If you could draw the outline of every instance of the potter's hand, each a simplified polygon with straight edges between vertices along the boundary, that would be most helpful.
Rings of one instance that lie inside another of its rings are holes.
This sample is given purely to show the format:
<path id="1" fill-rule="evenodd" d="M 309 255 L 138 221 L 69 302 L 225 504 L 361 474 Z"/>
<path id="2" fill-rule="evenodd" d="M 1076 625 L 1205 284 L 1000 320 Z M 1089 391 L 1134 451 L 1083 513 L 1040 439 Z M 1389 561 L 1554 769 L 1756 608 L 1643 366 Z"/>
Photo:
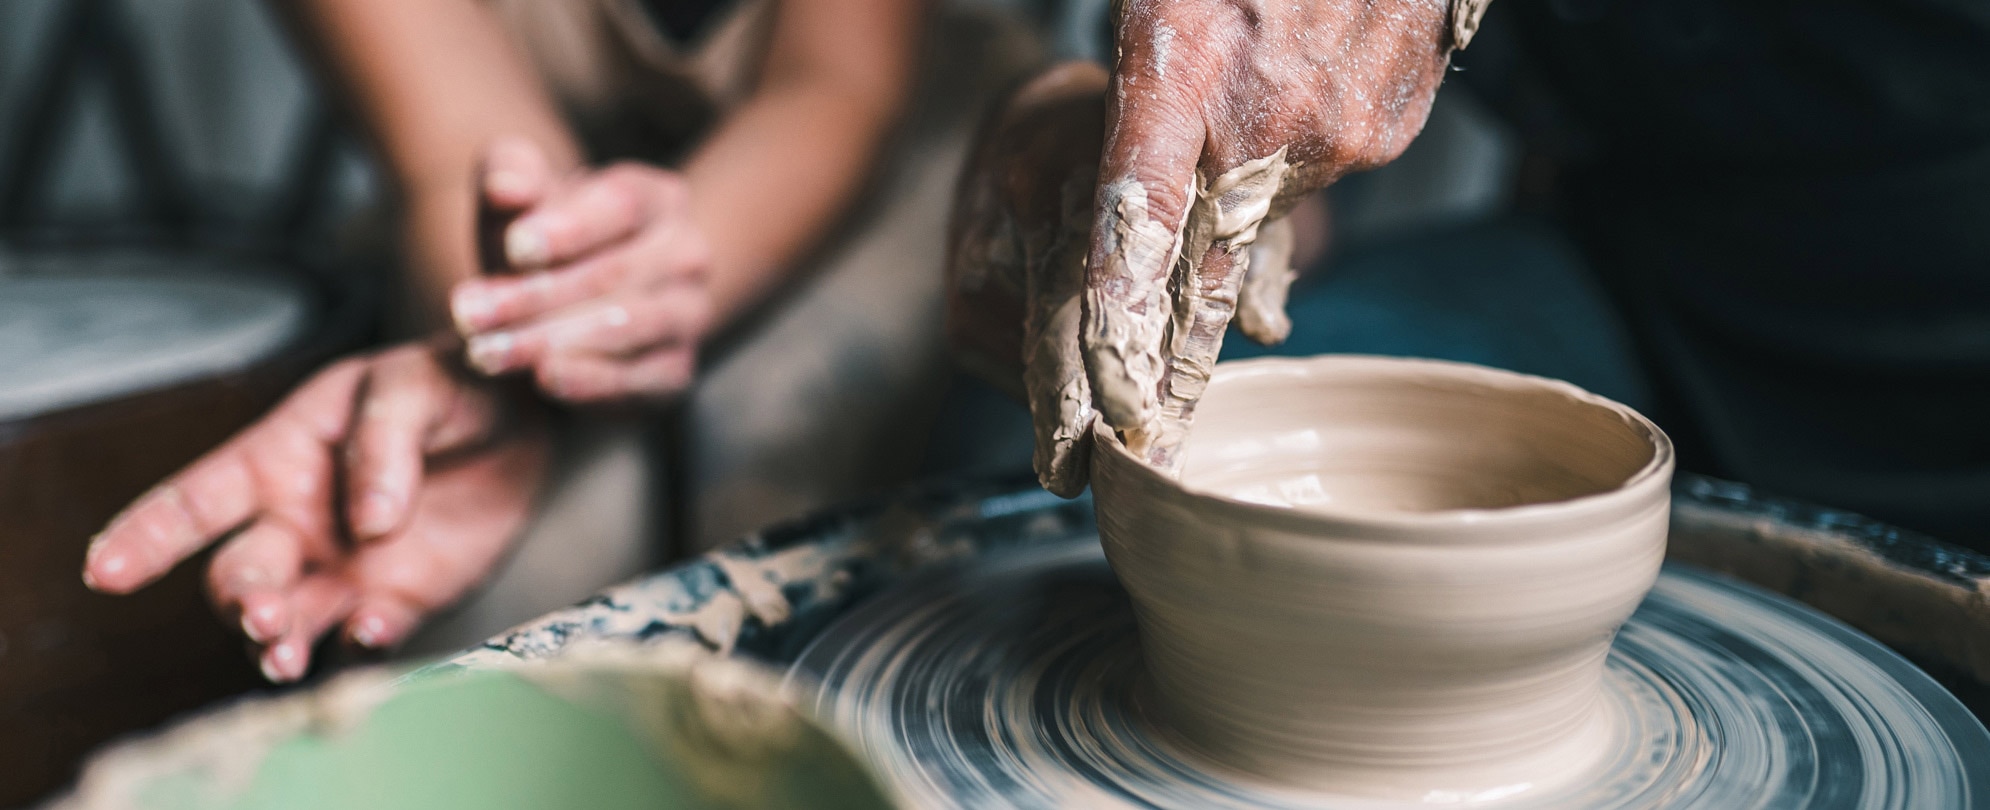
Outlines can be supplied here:
<path id="1" fill-rule="evenodd" d="M 698 344 L 710 328 L 712 307 L 707 286 L 708 247 L 690 217 L 685 183 L 677 173 L 642 164 L 624 164 L 557 177 L 537 148 L 523 139 L 502 139 L 488 149 L 480 179 L 486 214 L 504 220 L 500 264 L 507 273 L 462 281 L 451 293 L 452 318 L 467 342 L 469 363 L 487 375 L 530 370 L 544 394 L 571 402 L 659 398 L 680 392 L 692 380 Z"/>
<path id="2" fill-rule="evenodd" d="M 988 379 L 1012 389 L 1017 381 L 1032 410 L 1035 433 L 1034 466 L 1045 488 L 1070 498 L 1085 488 L 1089 470 L 1089 431 L 1096 414 L 1092 384 L 1087 375 L 1080 333 L 1100 150 L 1105 138 L 1109 78 L 1103 69 L 1091 63 L 1067 63 L 1038 76 L 1010 98 L 982 136 L 957 193 L 950 238 L 948 335 L 959 360 Z M 1250 338 L 1267 343 L 1282 341 L 1290 327 L 1284 313 L 1292 240 L 1285 220 L 1264 223 L 1252 248 L 1253 260 L 1238 298 L 1238 320 Z"/>
<path id="3" fill-rule="evenodd" d="M 1267 217 L 1276 217 L 1300 197 L 1352 171 L 1379 165 L 1398 156 L 1422 126 L 1445 67 L 1452 38 L 1449 4 L 1436 0 L 1349 0 L 1268 4 L 1238 0 L 1122 0 L 1116 33 L 1119 55 L 1106 105 L 1107 122 L 1086 269 L 1081 331 L 1084 361 L 1100 413 L 1134 451 L 1170 468 L 1195 404 L 1206 385 L 1224 333 L 1244 294 L 1251 247 Z M 1281 339 L 1285 323 L 1246 307 L 1243 325 L 1260 338 Z"/>
<path id="4" fill-rule="evenodd" d="M 213 542 L 223 541 L 208 568 L 208 588 L 217 610 L 261 647 L 260 666 L 273 681 L 295 680 L 304 674 L 314 641 L 337 626 L 362 647 L 389 647 L 405 639 L 425 615 L 452 602 L 490 573 L 525 520 L 547 464 L 547 438 L 487 383 L 471 383 L 451 367 L 456 349 L 438 344 L 413 344 L 336 364 L 306 382 L 268 415 L 144 496 L 115 518 L 89 548 L 83 578 L 93 589 L 114 594 L 132 593 Z"/>
<path id="5" fill-rule="evenodd" d="M 1084 488 L 1089 457 L 1088 433 L 1095 412 L 1079 349 L 1079 311 L 1099 149 L 1104 135 L 1105 71 L 1092 63 L 1068 63 L 1046 72 L 1015 92 L 982 134 L 957 191 L 950 231 L 947 330 L 955 355 L 962 363 L 994 383 L 1027 396 L 1035 428 L 1034 465 L 1045 488 L 1072 497 Z"/>

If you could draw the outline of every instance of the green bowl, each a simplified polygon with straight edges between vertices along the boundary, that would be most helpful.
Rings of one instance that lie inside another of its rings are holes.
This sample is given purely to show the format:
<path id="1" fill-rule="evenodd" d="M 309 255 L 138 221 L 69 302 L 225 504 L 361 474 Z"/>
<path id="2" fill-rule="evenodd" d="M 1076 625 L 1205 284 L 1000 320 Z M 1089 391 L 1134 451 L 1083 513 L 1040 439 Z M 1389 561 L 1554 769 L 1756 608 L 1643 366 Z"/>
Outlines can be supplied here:
<path id="1" fill-rule="evenodd" d="M 400 677 L 374 670 L 348 674 L 310 692 L 243 702 L 102 752 L 90 762 L 73 793 L 54 802 L 53 808 L 144 808 L 154 810 L 369 808 L 439 810 L 450 808 L 878 808 L 891 806 L 876 783 L 844 745 L 798 708 L 778 675 L 745 662 L 711 657 L 699 649 L 676 644 L 649 648 L 598 648 L 508 670 L 455 670 Z"/>

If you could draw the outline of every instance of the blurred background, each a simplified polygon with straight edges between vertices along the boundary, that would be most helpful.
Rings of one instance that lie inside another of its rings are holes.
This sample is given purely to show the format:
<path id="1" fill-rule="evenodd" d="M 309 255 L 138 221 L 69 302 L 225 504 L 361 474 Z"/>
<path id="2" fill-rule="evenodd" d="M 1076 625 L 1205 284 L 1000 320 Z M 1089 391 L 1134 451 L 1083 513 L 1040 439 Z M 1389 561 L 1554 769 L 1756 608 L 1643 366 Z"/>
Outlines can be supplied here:
<path id="1" fill-rule="evenodd" d="M 10 0 L 0 4 L 0 806 L 21 805 L 68 781 L 79 758 L 101 742 L 260 685 L 254 665 L 207 610 L 195 565 L 134 598 L 88 593 L 77 577 L 86 541 L 124 503 L 252 419 L 312 368 L 391 335 L 401 275 L 392 258 L 393 208 L 362 144 L 299 60 L 268 8 L 252 0 Z M 1019 408 L 993 409 L 948 365 L 940 332 L 942 242 L 953 181 L 973 127 L 992 98 L 1031 68 L 1057 57 L 1100 57 L 1105 0 L 945 0 L 938 15 L 924 83 L 883 176 L 857 219 L 819 258 L 800 288 L 711 358 L 687 404 L 655 418 L 566 425 L 558 478 L 544 513 L 498 579 L 407 647 L 413 656 L 456 649 L 672 558 L 824 505 L 924 476 L 1011 474 L 1028 470 L 1029 432 Z M 1522 170 L 1514 141 L 1462 84 L 1446 85 L 1423 135 L 1400 162 L 1334 188 L 1333 251 L 1350 254 L 1433 227 L 1457 228 L 1508 214 Z"/>

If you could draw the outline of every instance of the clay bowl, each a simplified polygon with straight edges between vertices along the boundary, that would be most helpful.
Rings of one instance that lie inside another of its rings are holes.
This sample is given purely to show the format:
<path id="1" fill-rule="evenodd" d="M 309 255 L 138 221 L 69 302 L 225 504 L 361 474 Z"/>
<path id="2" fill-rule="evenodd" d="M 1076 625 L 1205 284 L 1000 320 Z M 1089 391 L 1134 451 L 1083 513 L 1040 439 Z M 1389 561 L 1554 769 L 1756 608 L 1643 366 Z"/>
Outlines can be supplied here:
<path id="1" fill-rule="evenodd" d="M 1657 578 L 1665 544 L 1674 453 L 1664 433 L 1634 410 L 1561 382 L 1459 363 L 1352 356 L 1237 361 L 1219 367 L 1198 410 L 1178 479 L 1137 459 L 1100 427 L 1092 478 L 1105 553 L 1133 601 L 1159 722 L 1196 755 L 1283 786 L 1412 801 L 1486 801 L 1584 777 L 1619 726 L 1601 692 L 1609 643 Z"/>

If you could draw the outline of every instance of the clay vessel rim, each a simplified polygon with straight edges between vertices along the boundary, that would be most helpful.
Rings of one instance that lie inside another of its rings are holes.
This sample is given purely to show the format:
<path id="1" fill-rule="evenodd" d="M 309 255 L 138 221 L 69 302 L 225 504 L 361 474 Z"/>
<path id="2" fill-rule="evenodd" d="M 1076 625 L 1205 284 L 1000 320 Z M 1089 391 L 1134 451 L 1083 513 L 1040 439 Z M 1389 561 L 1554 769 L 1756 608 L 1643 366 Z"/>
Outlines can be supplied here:
<path id="1" fill-rule="evenodd" d="M 1642 501 L 1646 508 L 1667 508 L 1674 452 L 1670 439 L 1658 426 L 1632 408 L 1560 380 L 1456 361 L 1355 354 L 1334 354 L 1300 358 L 1259 358 L 1225 362 L 1217 367 L 1218 378 L 1272 375 L 1316 375 L 1324 365 L 1371 374 L 1401 375 L 1413 372 L 1432 373 L 1449 381 L 1553 391 L 1574 401 L 1606 409 L 1643 434 L 1653 450 L 1649 460 L 1614 487 L 1567 499 L 1493 508 L 1452 509 L 1424 512 L 1338 509 L 1317 504 L 1299 508 L 1252 502 L 1189 487 L 1129 451 L 1101 417 L 1094 420 L 1095 464 L 1116 466 L 1142 479 L 1141 484 L 1169 492 L 1174 503 L 1194 506 L 1200 513 L 1229 515 L 1257 525 L 1272 525 L 1308 532 L 1438 540 L 1512 539 L 1511 531 L 1596 519 L 1617 520 Z"/>

